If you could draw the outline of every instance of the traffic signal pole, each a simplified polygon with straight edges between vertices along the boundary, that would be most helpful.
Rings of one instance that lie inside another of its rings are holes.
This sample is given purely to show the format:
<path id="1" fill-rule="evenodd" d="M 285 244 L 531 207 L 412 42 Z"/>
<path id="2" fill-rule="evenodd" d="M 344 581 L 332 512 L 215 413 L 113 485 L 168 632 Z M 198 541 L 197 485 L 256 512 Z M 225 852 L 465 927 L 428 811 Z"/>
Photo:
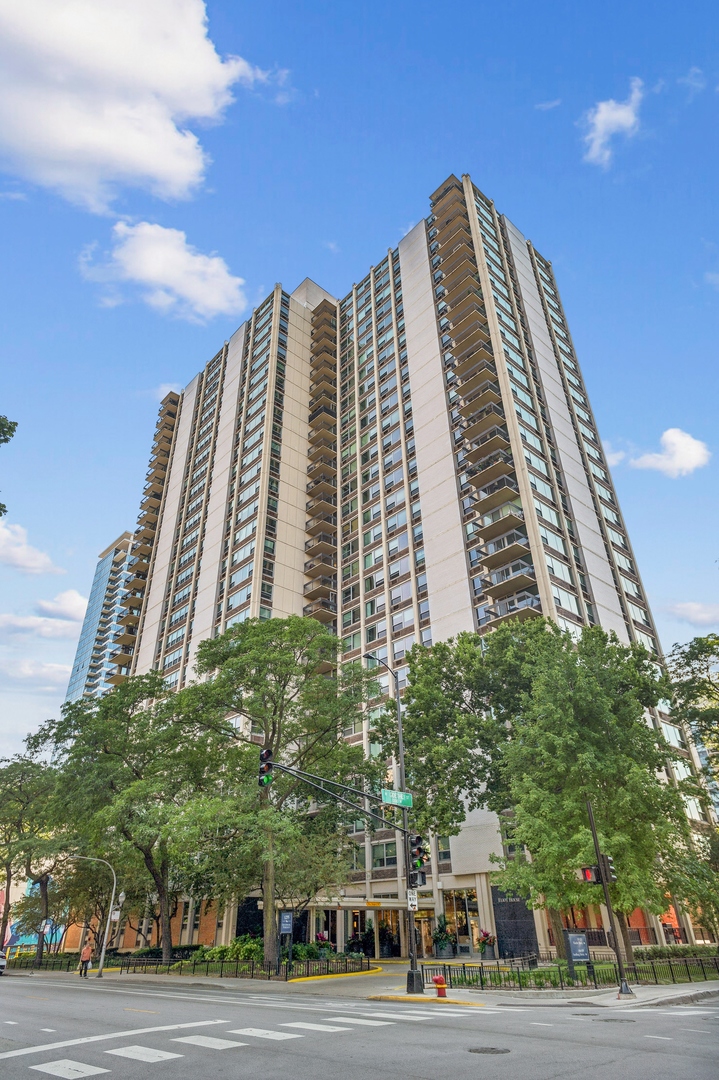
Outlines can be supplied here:
<path id="1" fill-rule="evenodd" d="M 423 993 L 424 988 L 422 974 L 419 970 L 417 958 L 416 928 L 414 911 L 408 908 L 408 925 L 410 969 L 407 975 L 407 994 Z M 397 722 L 398 749 L 399 790 L 405 791 L 405 763 L 399 675 L 385 661 L 367 654 L 370 657 L 383 666 L 394 679 Z M 410 859 L 410 846 L 408 826 L 408 808 L 402 807 L 402 823 L 406 892 L 410 889 L 411 864 Z"/>
<path id="2" fill-rule="evenodd" d="M 609 891 L 609 884 L 606 868 L 606 857 L 601 853 L 596 828 L 591 801 L 586 798 L 589 821 L 593 839 L 597 863 L 600 869 L 600 874 L 613 942 L 613 947 L 617 958 L 620 982 L 620 995 L 627 995 L 634 996 L 628 984 L 617 932 L 617 928 Z"/>

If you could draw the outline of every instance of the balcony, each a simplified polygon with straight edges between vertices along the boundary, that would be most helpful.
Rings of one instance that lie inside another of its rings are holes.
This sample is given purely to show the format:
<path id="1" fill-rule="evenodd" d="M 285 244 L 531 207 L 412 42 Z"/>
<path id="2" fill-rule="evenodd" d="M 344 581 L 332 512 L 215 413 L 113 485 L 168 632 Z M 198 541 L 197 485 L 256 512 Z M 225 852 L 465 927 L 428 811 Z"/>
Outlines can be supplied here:
<path id="1" fill-rule="evenodd" d="M 336 577 L 320 576 L 306 583 L 303 590 L 305 598 L 309 600 L 314 600 L 322 598 L 336 600 L 336 594 L 337 588 Z"/>
<path id="2" fill-rule="evenodd" d="M 337 612 L 336 600 L 327 598 L 316 600 L 303 608 L 303 615 L 306 617 L 312 617 L 321 622 L 330 623 L 335 621 Z"/>
<path id="3" fill-rule="evenodd" d="M 501 395 L 498 384 L 494 379 L 486 379 L 479 383 L 471 394 L 462 393 L 463 403 L 459 408 L 460 413 L 467 421 L 476 416 L 487 406 L 491 404 L 499 404 L 501 400 Z"/>
<path id="4" fill-rule="evenodd" d="M 536 574 L 532 562 L 527 559 L 522 559 L 494 571 L 488 575 L 482 577 L 483 591 L 495 600 L 528 588 L 536 583 Z"/>
<path id="5" fill-rule="evenodd" d="M 487 609 L 488 617 L 484 622 L 490 622 L 494 625 L 512 618 L 524 619 L 541 614 L 541 602 L 538 595 L 527 593 L 519 593 L 504 600 L 500 600 L 491 607 Z"/>
<path id="6" fill-rule="evenodd" d="M 530 554 L 529 542 L 525 532 L 518 530 L 513 530 L 484 545 L 479 548 L 483 566 L 488 570 Z"/>
<path id="7" fill-rule="evenodd" d="M 467 460 L 471 463 L 475 463 L 496 452 L 509 449 L 510 445 L 508 433 L 505 427 L 495 426 L 487 431 L 480 437 L 474 440 L 474 444 L 467 453 Z"/>
<path id="8" fill-rule="evenodd" d="M 328 350 L 327 346 L 323 346 L 322 351 L 312 355 L 310 362 L 310 367 L 312 378 L 316 381 L 321 373 L 325 373 L 331 378 L 336 377 L 337 363 L 336 356 Z"/>
<path id="9" fill-rule="evenodd" d="M 110 662 L 119 667 L 127 667 L 131 662 L 134 649 L 130 646 L 124 646 L 110 654 L 108 658 Z"/>
<path id="10" fill-rule="evenodd" d="M 497 371 L 494 362 L 484 361 L 470 377 L 462 382 L 460 389 L 462 400 L 467 403 L 485 382 L 489 380 L 497 381 Z"/>
<path id="11" fill-rule="evenodd" d="M 336 495 L 325 493 L 321 493 L 306 503 L 306 513 L 310 515 L 323 514 L 332 514 L 337 506 L 337 499 Z"/>
<path id="12" fill-rule="evenodd" d="M 524 524 L 524 511 L 513 502 L 509 502 L 495 510 L 478 519 L 477 527 L 484 543 L 503 533 L 515 529 Z"/>
<path id="13" fill-rule="evenodd" d="M 327 460 L 327 453 L 336 454 L 337 445 L 336 440 L 325 430 L 311 431 L 309 435 L 310 442 L 310 446 L 308 450 L 308 457 L 312 460 L 313 464 L 319 459 Z"/>
<path id="14" fill-rule="evenodd" d="M 140 619 L 141 609 L 139 608 L 132 608 L 128 610 L 118 618 L 118 624 L 122 626 L 131 627 L 136 627 L 139 623 Z"/>
<path id="15" fill-rule="evenodd" d="M 132 627 L 124 626 L 122 630 L 113 636 L 113 640 L 115 644 L 123 646 L 133 646 L 137 637 L 137 631 L 136 627 Z"/>
<path id="16" fill-rule="evenodd" d="M 335 555 L 337 547 L 337 536 L 327 532 L 320 532 L 313 535 L 305 544 L 305 552 L 316 558 L 322 555 Z"/>
<path id="17" fill-rule="evenodd" d="M 334 431 L 336 423 L 337 413 L 336 405 L 323 405 L 310 412 L 309 417 L 309 424 L 315 428 L 326 427 Z"/>
<path id="18" fill-rule="evenodd" d="M 311 397 L 322 390 L 332 394 L 336 398 L 337 379 L 332 377 L 326 372 L 323 371 L 317 379 L 313 380 L 310 384 L 309 392 Z"/>
<path id="19" fill-rule="evenodd" d="M 320 533 L 329 531 L 331 529 L 336 529 L 337 521 L 336 514 L 319 514 L 306 522 L 306 532 L 312 535 L 316 535 Z"/>
<path id="20" fill-rule="evenodd" d="M 483 361 L 489 362 L 493 362 L 493 355 L 486 345 L 479 345 L 467 358 L 456 364 L 454 369 L 457 376 L 462 381 L 467 379 L 473 374 Z"/>
<path id="21" fill-rule="evenodd" d="M 312 478 L 312 479 L 306 486 L 306 494 L 316 496 L 321 493 L 325 493 L 331 495 L 335 493 L 337 489 L 337 485 L 336 476 L 320 472 Z"/>
<path id="22" fill-rule="evenodd" d="M 468 477 L 471 483 L 478 487 L 484 487 L 500 477 L 514 471 L 514 464 L 512 454 L 502 450 L 481 459 L 469 472 Z"/>
<path id="23" fill-rule="evenodd" d="M 144 595 L 144 591 L 134 590 L 131 592 L 127 593 L 121 598 L 120 603 L 123 606 L 133 608 L 137 608 L 141 606 Z"/>
<path id="24" fill-rule="evenodd" d="M 320 477 L 324 474 L 336 477 L 337 468 L 336 463 L 336 458 L 321 454 L 311 461 L 307 468 L 307 473 L 311 480 L 319 475 Z"/>
<path id="25" fill-rule="evenodd" d="M 506 501 L 513 494 L 518 494 L 519 490 L 516 478 L 509 476 L 504 476 L 499 479 L 479 489 L 476 509 L 478 513 L 485 514 Z"/>
<path id="26" fill-rule="evenodd" d="M 310 395 L 310 402 L 309 402 L 311 414 L 315 413 L 322 405 L 333 409 L 336 417 L 336 391 L 333 391 L 321 385 L 314 393 Z"/>
<path id="27" fill-rule="evenodd" d="M 464 429 L 464 437 L 469 444 L 474 444 L 477 439 L 487 431 L 497 425 L 498 421 L 506 419 L 503 409 L 498 404 L 489 404 L 477 413 L 470 424 Z"/>
<path id="28" fill-rule="evenodd" d="M 325 575 L 328 571 L 332 571 L 336 569 L 337 563 L 336 556 L 332 555 L 321 555 L 303 564 L 305 576 L 312 577 L 319 575 Z"/>

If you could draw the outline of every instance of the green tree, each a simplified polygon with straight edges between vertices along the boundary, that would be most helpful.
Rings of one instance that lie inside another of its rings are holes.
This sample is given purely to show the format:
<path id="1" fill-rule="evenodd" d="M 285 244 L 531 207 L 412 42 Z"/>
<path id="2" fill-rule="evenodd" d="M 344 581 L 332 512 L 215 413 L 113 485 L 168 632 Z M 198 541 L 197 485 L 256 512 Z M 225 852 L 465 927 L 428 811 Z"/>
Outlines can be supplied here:
<path id="1" fill-rule="evenodd" d="M 10 915 L 9 893 L 13 879 L 27 881 L 33 886 L 37 896 L 33 902 L 38 910 L 38 937 L 35 963 L 40 964 L 44 950 L 44 924 L 50 915 L 50 883 L 66 847 L 66 839 L 54 819 L 52 810 L 57 778 L 55 769 L 43 762 L 20 755 L 6 761 L 0 771 L 0 837 L 6 884 L 6 897 L 3 912 L 0 941 L 4 940 Z"/>
<path id="2" fill-rule="evenodd" d="M 0 445 L 8 443 L 14 435 L 17 428 L 17 422 L 9 421 L 7 417 L 0 415 Z M 0 503 L 0 517 L 7 515 L 7 508 L 4 503 Z M 4 940 L 0 938 L 0 941 Z"/>
<path id="3" fill-rule="evenodd" d="M 297 875 L 291 888 L 288 882 L 291 851 L 300 843 L 309 843 L 312 837 L 308 813 L 332 801 L 279 769 L 271 785 L 257 789 L 259 749 L 270 749 L 276 762 L 340 782 L 357 779 L 372 772 L 359 747 L 347 744 L 342 731 L 362 715 L 371 678 L 357 665 L 337 666 L 342 647 L 338 639 L 315 620 L 291 616 L 287 619 L 249 620 L 233 627 L 217 638 L 200 643 L 196 670 L 202 680 L 179 694 L 182 714 L 199 717 L 228 743 L 249 751 L 252 764 L 255 812 L 247 816 L 244 855 L 253 852 L 262 869 L 263 922 L 265 959 L 273 962 L 277 955 L 275 902 L 279 887 L 292 890 L 297 887 Z M 333 868 L 331 877 L 340 876 L 344 841 L 315 835 L 315 863 L 323 846 Z M 247 813 L 245 796 L 238 805 Z M 251 868 L 253 858 L 245 859 L 245 865 Z"/>
<path id="4" fill-rule="evenodd" d="M 678 712 L 688 723 L 706 748 L 711 758 L 719 756 L 719 634 L 710 634 L 694 638 L 684 645 L 675 645 L 668 658 L 675 702 Z"/>
<path id="5" fill-rule="evenodd" d="M 601 902 L 600 890 L 577 881 L 576 869 L 595 860 L 586 807 L 587 797 L 592 799 L 602 849 L 614 858 L 619 878 L 611 895 L 618 912 L 626 914 L 641 904 L 658 913 L 664 910 L 673 872 L 667 853 L 690 844 L 681 791 L 661 778 L 672 749 L 645 721 L 644 714 L 667 690 L 644 648 L 622 645 L 599 628 L 585 628 L 577 641 L 548 621 L 505 624 L 483 639 L 467 634 L 441 648 L 436 662 L 429 653 L 412 652 L 406 710 L 405 733 L 410 780 L 419 788 L 442 758 L 457 765 L 436 781 L 423 807 L 427 826 L 456 831 L 466 807 L 483 805 L 502 815 L 509 846 L 499 861 L 497 883 L 526 897 L 533 906 L 547 907 L 557 940 L 560 908 Z M 449 746 L 433 749 L 434 730 Z"/>
<path id="6" fill-rule="evenodd" d="M 148 890 L 156 895 L 164 960 L 170 960 L 172 944 L 170 923 L 174 892 L 172 853 L 175 822 L 185 804 L 204 790 L 213 790 L 218 776 L 216 734 L 206 726 L 199 726 L 192 716 L 176 714 L 177 697 L 169 693 L 162 677 L 157 672 L 131 678 L 101 699 L 83 699 L 64 705 L 61 720 L 48 721 L 27 743 L 35 754 L 51 748 L 59 773 L 55 812 L 59 818 L 73 822 L 75 832 L 82 838 L 87 853 L 104 853 L 127 845 L 149 877 Z"/>

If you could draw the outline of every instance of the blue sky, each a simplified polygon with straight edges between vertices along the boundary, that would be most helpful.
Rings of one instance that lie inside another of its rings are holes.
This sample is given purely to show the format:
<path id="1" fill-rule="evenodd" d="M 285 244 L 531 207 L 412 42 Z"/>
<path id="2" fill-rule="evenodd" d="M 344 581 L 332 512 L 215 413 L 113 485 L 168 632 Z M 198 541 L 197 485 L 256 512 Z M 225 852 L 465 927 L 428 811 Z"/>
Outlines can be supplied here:
<path id="1" fill-rule="evenodd" d="M 0 412 L 20 422 L 15 440 L 0 449 L 0 497 L 10 508 L 0 527 L 0 753 L 17 749 L 24 734 L 59 709 L 98 552 L 135 521 L 161 386 L 187 383 L 277 280 L 292 290 L 306 274 L 341 295 L 428 210 L 427 197 L 450 172 L 466 172 L 552 261 L 602 434 L 616 456 L 615 481 L 664 646 L 719 627 L 716 400 L 719 305 L 719 205 L 716 198 L 719 56 L 714 46 L 719 20 L 715 4 L 631 3 L 455 3 L 450 7 L 420 2 L 350 4 L 210 1 L 190 0 L 25 0 L 0 0 L 0 190 L 2 305 Z"/>

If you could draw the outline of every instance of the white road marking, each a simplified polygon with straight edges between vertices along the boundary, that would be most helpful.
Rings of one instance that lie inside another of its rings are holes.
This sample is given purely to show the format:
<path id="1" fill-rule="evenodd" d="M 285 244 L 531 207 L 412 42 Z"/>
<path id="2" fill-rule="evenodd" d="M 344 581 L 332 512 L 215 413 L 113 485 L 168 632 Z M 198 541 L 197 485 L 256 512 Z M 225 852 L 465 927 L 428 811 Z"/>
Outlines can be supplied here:
<path id="1" fill-rule="evenodd" d="M 183 1055 L 140 1045 L 133 1045 L 104 1051 L 107 1054 L 128 1058 L 134 1060 L 152 1063 L 182 1057 Z"/>
<path id="2" fill-rule="evenodd" d="M 11 1021 L 4 1021 L 4 1023 L 17 1026 L 19 1022 Z"/>
<path id="3" fill-rule="evenodd" d="M 51 1075 L 70 1080 L 109 1072 L 110 1070 L 88 1065 L 68 1059 L 59 1059 L 59 1060 L 41 1065 L 30 1066 L 31 1069 L 47 1073 Z"/>
<path id="4" fill-rule="evenodd" d="M 282 1025 L 285 1026 L 307 1030 L 326 1032 L 338 1032 L 352 1030 L 345 1027 L 334 1026 L 323 1024 L 318 1024 L 306 1022 L 293 1022 Z"/>
<path id="5" fill-rule="evenodd" d="M 366 1019 L 357 1017 L 352 1017 L 341 1016 L 325 1018 L 330 1022 L 346 1023 L 364 1026 L 392 1026 L 393 1021 L 383 1020 Z"/>
<path id="6" fill-rule="evenodd" d="M 370 1015 L 397 1020 L 406 1020 L 418 1022 L 428 1017 L 425 1015 L 412 1014 L 403 1012 L 400 1013 L 380 1011 L 375 1011 Z"/>
<path id="7" fill-rule="evenodd" d="M 173 1039 L 173 1041 L 195 1045 L 211 1049 L 226 1049 L 248 1045 L 238 1041 L 222 1039 L 200 1035 L 191 1035 Z"/>
<path id="8" fill-rule="evenodd" d="M 52 1033 L 56 1032 L 57 1029 L 52 1029 L 44 1028 L 39 1030 L 48 1033 Z"/>
<path id="9" fill-rule="evenodd" d="M 697 1033 L 712 1033 L 710 1029 L 681 1029 L 679 1030 Z"/>
<path id="10" fill-rule="evenodd" d="M 665 1037 L 653 1035 L 646 1035 L 643 1037 L 647 1038 L 665 1041 L 673 1041 L 673 1039 L 669 1037 Z"/>
<path id="11" fill-rule="evenodd" d="M 267 1029 L 255 1028 L 246 1028 L 242 1029 L 233 1029 L 227 1033 L 268 1039 L 277 1041 L 303 1038 L 304 1036 L 297 1033 L 292 1033 L 280 1032 Z"/>
<path id="12" fill-rule="evenodd" d="M 545 1026 L 549 1027 L 554 1026 L 554 1024 L 539 1022 L 532 1022 L 531 1021 L 530 1026 Z"/>
<path id="13" fill-rule="evenodd" d="M 229 1023 L 229 1020 L 208 1020 L 189 1023 L 156 1026 L 126 1031 L 117 1031 L 108 1034 L 78 1038 L 49 1044 L 27 1047 L 0 1053 L 0 1060 L 39 1053 L 65 1047 L 104 1041 L 155 1032 L 176 1030 L 194 1027 Z"/>

